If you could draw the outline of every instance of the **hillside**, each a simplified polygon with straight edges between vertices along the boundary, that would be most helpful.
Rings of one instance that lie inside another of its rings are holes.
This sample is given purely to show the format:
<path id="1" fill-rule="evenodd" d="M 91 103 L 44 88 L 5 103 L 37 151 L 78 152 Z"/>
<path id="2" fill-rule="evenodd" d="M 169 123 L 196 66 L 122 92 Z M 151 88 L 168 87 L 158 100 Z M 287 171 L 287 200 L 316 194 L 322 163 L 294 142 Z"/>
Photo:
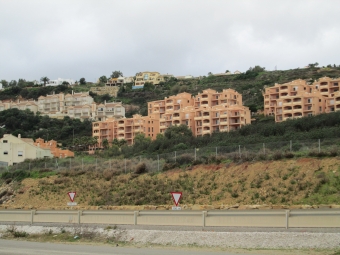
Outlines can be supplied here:
<path id="1" fill-rule="evenodd" d="M 79 208 L 97 208 L 93 206 L 128 206 L 151 205 L 158 206 L 163 205 L 172 206 L 170 191 L 183 191 L 183 197 L 180 203 L 188 208 L 200 208 L 200 205 L 211 205 L 216 208 L 237 204 L 244 205 L 264 204 L 271 205 L 305 205 L 340 204 L 340 159 L 336 157 L 323 159 L 309 158 L 289 159 L 274 161 L 247 162 L 242 164 L 228 163 L 213 165 L 200 165 L 181 168 L 157 174 L 148 173 L 144 174 L 117 174 L 117 172 L 106 169 L 98 171 L 92 169 L 65 171 L 57 173 L 42 170 L 38 173 L 33 174 L 33 178 L 26 178 L 20 183 L 12 182 L 9 178 L 3 184 L 0 193 L 4 197 L 10 198 L 9 202 L 5 202 L 1 207 L 10 208 L 65 208 L 68 201 L 67 192 L 76 191 Z"/>
<path id="2" fill-rule="evenodd" d="M 118 99 L 125 103 L 136 105 L 140 107 L 139 113 L 143 115 L 147 115 L 147 107 L 146 103 L 149 101 L 159 100 L 169 96 L 174 95 L 180 92 L 188 92 L 195 95 L 204 89 L 210 88 L 219 91 L 224 89 L 231 88 L 242 94 L 244 105 L 248 106 L 254 112 L 260 109 L 263 109 L 263 100 L 262 91 L 265 86 L 272 86 L 276 83 L 285 83 L 297 79 L 304 79 L 311 81 L 326 76 L 333 78 L 340 77 L 340 67 L 338 67 L 297 69 L 273 71 L 262 71 L 261 67 L 250 68 L 247 72 L 237 75 L 219 76 L 221 77 L 211 76 L 203 76 L 200 80 L 196 79 L 181 80 L 171 79 L 162 85 L 157 87 L 149 86 L 137 91 L 132 91 L 130 87 L 120 90 Z"/>

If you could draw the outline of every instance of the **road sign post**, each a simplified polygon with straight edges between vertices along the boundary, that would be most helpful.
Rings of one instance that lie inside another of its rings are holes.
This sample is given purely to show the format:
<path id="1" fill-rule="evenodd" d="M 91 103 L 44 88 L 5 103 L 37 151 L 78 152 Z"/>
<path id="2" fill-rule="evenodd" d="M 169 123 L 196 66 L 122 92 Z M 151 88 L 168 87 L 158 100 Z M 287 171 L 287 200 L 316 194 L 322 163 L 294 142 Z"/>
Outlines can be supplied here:
<path id="1" fill-rule="evenodd" d="M 77 204 L 78 203 L 74 202 L 74 200 L 76 196 L 76 192 L 68 192 L 68 196 L 69 196 L 71 202 L 68 202 L 67 205 L 70 206 L 76 206 Z"/>
<path id="2" fill-rule="evenodd" d="M 179 202 L 182 196 L 182 192 L 170 192 L 172 196 L 173 202 L 175 203 L 175 207 L 172 207 L 172 210 L 181 210 L 181 207 L 178 207 Z"/>

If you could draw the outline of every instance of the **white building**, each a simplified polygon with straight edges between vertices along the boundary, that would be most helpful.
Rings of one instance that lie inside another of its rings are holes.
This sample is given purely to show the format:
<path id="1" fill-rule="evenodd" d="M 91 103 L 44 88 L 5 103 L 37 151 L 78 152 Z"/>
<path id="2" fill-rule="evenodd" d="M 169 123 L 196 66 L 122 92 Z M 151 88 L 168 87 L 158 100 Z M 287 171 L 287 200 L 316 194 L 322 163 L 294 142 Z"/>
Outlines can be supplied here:
<path id="1" fill-rule="evenodd" d="M 34 145 L 33 139 L 29 138 L 21 138 L 20 134 L 16 137 L 10 134 L 5 134 L 0 140 L 0 166 L 10 166 L 14 164 L 20 163 L 27 159 L 49 158 L 53 158 L 53 154 L 52 154 L 50 149 L 40 148 Z"/>
<path id="2" fill-rule="evenodd" d="M 71 85 L 72 85 L 76 82 L 72 79 L 65 79 L 59 78 L 56 80 L 49 80 L 46 84 L 46 86 L 56 86 L 61 85 L 64 83 L 62 82 L 67 82 Z"/>

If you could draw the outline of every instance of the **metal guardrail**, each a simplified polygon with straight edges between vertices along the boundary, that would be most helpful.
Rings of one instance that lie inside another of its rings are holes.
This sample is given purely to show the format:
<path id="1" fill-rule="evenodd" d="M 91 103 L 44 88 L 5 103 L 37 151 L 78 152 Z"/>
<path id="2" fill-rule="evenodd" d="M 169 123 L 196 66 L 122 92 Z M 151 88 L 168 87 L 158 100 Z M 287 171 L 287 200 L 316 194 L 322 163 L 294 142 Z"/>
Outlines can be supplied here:
<path id="1" fill-rule="evenodd" d="M 335 209 L 323 210 L 262 210 L 240 211 L 236 210 L 224 211 L 91 211 L 71 210 L 67 211 L 21 210 L 0 210 L 0 222 L 28 222 L 29 224 L 40 223 L 63 223 L 86 224 L 113 224 L 150 225 L 167 226 L 171 225 L 184 226 L 217 227 L 270 227 L 289 228 L 302 227 L 306 228 L 313 227 L 340 227 L 340 210 Z"/>

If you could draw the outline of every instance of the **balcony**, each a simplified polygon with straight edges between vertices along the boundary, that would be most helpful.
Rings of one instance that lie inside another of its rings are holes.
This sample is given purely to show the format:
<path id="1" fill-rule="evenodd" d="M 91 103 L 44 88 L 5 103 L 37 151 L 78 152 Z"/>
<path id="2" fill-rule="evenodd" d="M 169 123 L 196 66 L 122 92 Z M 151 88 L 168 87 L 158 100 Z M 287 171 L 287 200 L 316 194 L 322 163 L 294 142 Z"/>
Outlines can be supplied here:
<path id="1" fill-rule="evenodd" d="M 210 134 L 211 132 L 211 130 L 203 130 L 202 132 L 203 136 L 205 134 Z"/>
<path id="2" fill-rule="evenodd" d="M 203 121 L 202 126 L 210 126 L 210 122 L 204 122 Z"/>
<path id="3" fill-rule="evenodd" d="M 119 134 L 124 134 L 125 132 L 125 130 L 124 129 L 120 129 L 116 132 Z"/>
<path id="4" fill-rule="evenodd" d="M 123 122 L 119 122 L 118 125 L 118 127 L 124 127 L 125 125 L 125 123 Z"/>
<path id="5" fill-rule="evenodd" d="M 202 116 L 197 116 L 193 118 L 195 119 L 193 120 L 202 120 Z"/>

